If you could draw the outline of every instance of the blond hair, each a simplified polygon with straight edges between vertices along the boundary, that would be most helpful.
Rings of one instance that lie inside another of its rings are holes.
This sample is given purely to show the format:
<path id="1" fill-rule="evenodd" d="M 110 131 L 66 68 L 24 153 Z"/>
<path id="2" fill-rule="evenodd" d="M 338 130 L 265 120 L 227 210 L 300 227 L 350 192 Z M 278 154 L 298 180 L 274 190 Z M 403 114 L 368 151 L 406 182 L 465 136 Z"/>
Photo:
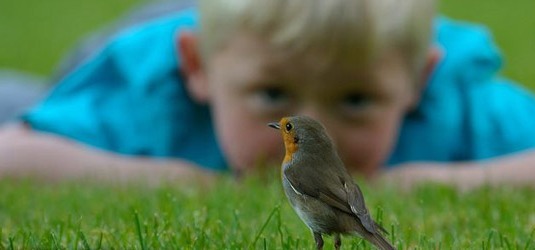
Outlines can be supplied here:
<path id="1" fill-rule="evenodd" d="M 225 46 L 234 36 L 246 33 L 259 36 L 267 41 L 272 45 L 285 49 L 289 53 L 306 53 L 312 50 L 325 52 L 325 60 L 342 57 L 351 59 L 358 58 L 369 60 L 385 52 L 394 49 L 401 53 L 413 70 L 419 71 L 423 66 L 424 61 L 430 42 L 431 25 L 434 14 L 434 0 L 200 0 L 200 39 L 202 55 L 206 59 Z"/>

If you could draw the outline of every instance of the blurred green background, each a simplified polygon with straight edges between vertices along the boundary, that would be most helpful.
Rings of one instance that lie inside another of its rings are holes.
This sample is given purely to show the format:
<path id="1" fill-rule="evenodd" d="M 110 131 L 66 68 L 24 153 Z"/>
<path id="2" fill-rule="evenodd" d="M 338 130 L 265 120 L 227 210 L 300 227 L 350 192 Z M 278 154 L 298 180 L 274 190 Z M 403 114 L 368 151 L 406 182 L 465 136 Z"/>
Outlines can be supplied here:
<path id="1" fill-rule="evenodd" d="M 49 75 L 59 62 L 63 55 L 88 33 L 104 26 L 136 5 L 141 4 L 143 0 L 82 0 L 78 1 L 66 0 L 0 0 L 0 68 L 12 68 L 43 75 Z M 535 58 L 535 0 L 517 0 L 513 1 L 493 0 L 448 0 L 439 2 L 440 12 L 452 17 L 481 23 L 485 24 L 492 30 L 498 44 L 505 55 L 506 64 L 504 70 L 505 75 L 535 90 L 535 71 L 532 65 Z"/>

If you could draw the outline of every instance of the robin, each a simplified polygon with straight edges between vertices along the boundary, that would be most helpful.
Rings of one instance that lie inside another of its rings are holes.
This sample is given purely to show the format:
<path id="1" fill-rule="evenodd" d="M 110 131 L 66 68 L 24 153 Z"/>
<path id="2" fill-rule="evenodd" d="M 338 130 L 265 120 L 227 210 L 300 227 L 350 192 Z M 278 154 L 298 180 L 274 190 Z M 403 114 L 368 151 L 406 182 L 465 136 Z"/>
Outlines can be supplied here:
<path id="1" fill-rule="evenodd" d="M 341 245 L 340 234 L 357 234 L 369 241 L 380 249 L 396 249 L 381 235 L 387 231 L 371 219 L 365 204 L 362 192 L 347 171 L 336 151 L 331 139 L 327 134 L 325 128 L 318 122 L 308 117 L 301 116 L 283 117 L 279 122 L 268 123 L 268 126 L 281 130 L 286 152 L 282 165 L 281 173 L 283 188 L 289 201 L 296 212 L 313 233 L 317 249 L 323 249 L 323 234 L 334 235 L 334 241 L 335 249 L 339 249 Z"/>

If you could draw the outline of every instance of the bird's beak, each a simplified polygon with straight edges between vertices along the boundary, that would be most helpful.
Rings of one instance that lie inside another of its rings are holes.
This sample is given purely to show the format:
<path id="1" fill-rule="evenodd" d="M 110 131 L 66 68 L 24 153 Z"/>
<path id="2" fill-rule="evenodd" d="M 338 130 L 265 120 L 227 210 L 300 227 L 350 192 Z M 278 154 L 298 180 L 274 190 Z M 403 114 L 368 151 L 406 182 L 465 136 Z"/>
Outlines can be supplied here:
<path id="1" fill-rule="evenodd" d="M 268 126 L 276 129 L 280 129 L 280 124 L 277 122 L 271 122 L 273 123 L 268 123 Z"/>

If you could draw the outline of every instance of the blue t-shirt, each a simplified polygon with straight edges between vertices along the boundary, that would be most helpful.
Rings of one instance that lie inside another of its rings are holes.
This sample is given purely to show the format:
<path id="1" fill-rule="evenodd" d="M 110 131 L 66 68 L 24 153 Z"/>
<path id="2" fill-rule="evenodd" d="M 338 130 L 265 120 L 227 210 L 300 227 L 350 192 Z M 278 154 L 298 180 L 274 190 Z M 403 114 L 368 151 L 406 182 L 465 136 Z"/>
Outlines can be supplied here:
<path id="1" fill-rule="evenodd" d="M 45 100 L 26 114 L 23 119 L 36 130 L 57 134 L 99 148 L 123 154 L 144 156 L 181 158 L 211 169 L 227 169 L 226 162 L 217 142 L 208 107 L 196 103 L 188 96 L 180 70 L 180 64 L 174 44 L 177 33 L 184 29 L 194 30 L 197 22 L 196 10 L 192 8 L 130 27 L 116 34 L 100 49 L 69 73 L 63 77 Z M 442 48 L 444 55 L 426 89 L 419 106 L 407 116 L 400 132 L 399 141 L 389 161 L 389 165 L 415 160 L 438 161 L 456 161 L 482 159 L 535 147 L 535 99 L 523 89 L 496 75 L 501 66 L 501 58 L 488 33 L 484 28 L 457 22 L 444 18 L 438 18 L 435 23 L 436 43 Z"/>
<path id="2" fill-rule="evenodd" d="M 493 42 L 490 32 L 484 27 L 452 20 L 443 17 L 435 20 L 435 44 L 443 51 L 443 57 L 434 72 L 422 97 L 421 102 L 414 112 L 407 115 L 401 130 L 397 145 L 394 149 L 388 164 L 393 165 L 409 161 L 443 161 L 441 162 L 479 160 L 529 149 L 535 147 L 535 100 L 534 95 L 511 81 L 498 75 L 502 65 L 502 59 L 499 50 Z"/>

